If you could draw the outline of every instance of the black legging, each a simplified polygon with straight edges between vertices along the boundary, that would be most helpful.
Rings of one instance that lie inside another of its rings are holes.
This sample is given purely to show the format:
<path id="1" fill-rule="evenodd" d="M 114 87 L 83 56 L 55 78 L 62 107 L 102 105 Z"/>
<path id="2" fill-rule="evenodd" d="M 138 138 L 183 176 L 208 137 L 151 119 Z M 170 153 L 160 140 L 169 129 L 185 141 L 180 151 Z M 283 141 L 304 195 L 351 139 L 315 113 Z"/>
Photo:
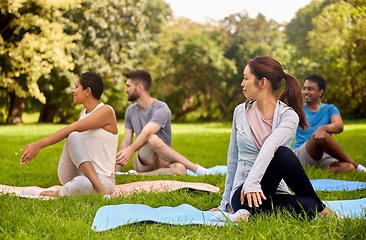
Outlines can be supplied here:
<path id="1" fill-rule="evenodd" d="M 240 198 L 242 187 L 239 187 L 234 194 L 231 200 L 231 205 L 234 212 L 240 209 L 247 209 L 253 216 L 260 212 L 268 214 L 286 211 L 294 212 L 297 214 L 301 214 L 305 213 L 311 218 L 315 216 L 316 212 L 322 212 L 325 206 L 316 194 L 300 162 L 294 153 L 289 148 L 281 146 L 275 153 L 260 183 L 263 192 L 267 199 L 268 200 L 262 200 L 262 205 L 259 205 L 259 208 L 254 207 L 250 208 L 246 197 L 243 205 L 241 205 Z M 287 194 L 275 194 L 281 179 L 283 179 L 291 190 L 295 193 L 295 195 Z"/>

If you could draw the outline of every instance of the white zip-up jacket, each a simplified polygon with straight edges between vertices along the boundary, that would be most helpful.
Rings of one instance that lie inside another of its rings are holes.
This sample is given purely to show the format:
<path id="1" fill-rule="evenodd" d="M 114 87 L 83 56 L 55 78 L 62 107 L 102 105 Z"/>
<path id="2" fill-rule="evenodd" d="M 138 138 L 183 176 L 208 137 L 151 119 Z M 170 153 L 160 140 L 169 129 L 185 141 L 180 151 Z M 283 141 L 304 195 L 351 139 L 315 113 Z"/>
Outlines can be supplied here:
<path id="1" fill-rule="evenodd" d="M 290 147 L 298 126 L 299 118 L 296 112 L 290 107 L 284 103 L 278 100 L 275 110 L 273 119 L 272 132 L 265 141 L 260 150 L 255 143 L 251 130 L 247 116 L 247 111 L 255 100 L 248 100 L 236 107 L 234 112 L 231 136 L 227 159 L 227 174 L 225 184 L 225 189 L 222 200 L 219 207 L 219 210 L 226 211 L 226 207 L 236 190 L 243 185 L 243 189 L 245 194 L 249 192 L 262 192 L 260 183 L 263 176 L 278 147 L 283 146 Z M 283 179 L 278 186 L 276 194 L 291 194 Z"/>

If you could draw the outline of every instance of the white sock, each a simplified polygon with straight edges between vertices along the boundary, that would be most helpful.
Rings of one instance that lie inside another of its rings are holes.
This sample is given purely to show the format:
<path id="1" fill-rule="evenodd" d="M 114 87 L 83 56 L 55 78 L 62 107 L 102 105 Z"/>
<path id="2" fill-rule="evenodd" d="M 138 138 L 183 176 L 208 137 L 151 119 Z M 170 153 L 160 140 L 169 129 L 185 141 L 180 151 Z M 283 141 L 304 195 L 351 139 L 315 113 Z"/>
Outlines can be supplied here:
<path id="1" fill-rule="evenodd" d="M 21 194 L 21 195 L 26 196 L 39 196 L 41 192 L 47 191 L 51 191 L 53 192 L 57 191 L 56 189 L 52 188 L 40 190 L 35 188 L 30 187 L 30 188 L 25 189 Z"/>
<path id="2" fill-rule="evenodd" d="M 199 166 L 196 172 L 197 175 L 214 175 L 214 172 L 211 171 L 201 166 Z"/>
<path id="3" fill-rule="evenodd" d="M 245 209 L 239 209 L 238 211 L 233 214 L 232 214 L 228 212 L 220 212 L 210 218 L 209 221 L 214 222 L 230 220 L 230 221 L 234 222 L 235 219 L 240 216 L 244 214 L 251 214 Z"/>
<path id="4" fill-rule="evenodd" d="M 31 187 L 29 188 L 28 188 L 24 190 L 23 191 L 21 194 L 21 195 L 32 196 L 39 196 L 42 191 L 43 190 L 36 189 Z"/>
<path id="5" fill-rule="evenodd" d="M 244 209 L 239 209 L 238 211 L 233 214 L 229 215 L 229 218 L 233 223 L 235 219 L 240 216 L 246 214 L 250 214 L 248 210 Z"/>
<path id="6" fill-rule="evenodd" d="M 130 170 L 126 173 L 130 174 L 134 174 L 138 172 L 137 171 L 133 169 Z"/>
<path id="7" fill-rule="evenodd" d="M 231 213 L 227 212 L 220 212 L 210 218 L 209 220 L 210 222 L 214 222 L 225 221 L 229 219 L 229 220 L 231 219 L 227 216 Z"/>
<path id="8" fill-rule="evenodd" d="M 130 170 L 126 172 L 115 172 L 115 175 L 126 175 L 133 174 L 137 173 L 137 171 L 133 169 L 131 170 Z"/>
<path id="9" fill-rule="evenodd" d="M 364 165 L 359 164 L 357 168 L 356 167 L 356 172 L 366 172 L 366 167 L 362 166 Z"/>

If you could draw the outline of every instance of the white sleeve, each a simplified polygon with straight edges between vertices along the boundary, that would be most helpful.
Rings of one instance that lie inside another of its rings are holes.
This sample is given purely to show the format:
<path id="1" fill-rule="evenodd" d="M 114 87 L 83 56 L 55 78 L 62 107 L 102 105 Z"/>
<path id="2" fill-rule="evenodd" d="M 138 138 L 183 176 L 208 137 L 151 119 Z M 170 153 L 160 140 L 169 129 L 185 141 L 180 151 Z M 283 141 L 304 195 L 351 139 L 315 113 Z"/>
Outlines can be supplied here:
<path id="1" fill-rule="evenodd" d="M 291 109 L 286 111 L 281 118 L 279 126 L 274 130 L 264 143 L 260 151 L 252 168 L 249 173 L 247 178 L 243 186 L 244 194 L 251 192 L 262 192 L 260 182 L 269 164 L 278 148 L 278 147 L 283 146 L 294 137 L 299 122 L 299 118 L 295 111 Z"/>

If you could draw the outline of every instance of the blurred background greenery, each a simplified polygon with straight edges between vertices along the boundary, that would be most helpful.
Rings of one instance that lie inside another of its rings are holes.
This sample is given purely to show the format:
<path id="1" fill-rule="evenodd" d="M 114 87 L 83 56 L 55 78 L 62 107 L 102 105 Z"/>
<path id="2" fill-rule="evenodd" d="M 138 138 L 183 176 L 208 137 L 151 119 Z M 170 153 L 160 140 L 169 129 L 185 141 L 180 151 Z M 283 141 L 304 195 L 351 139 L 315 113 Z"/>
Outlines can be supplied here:
<path id="1" fill-rule="evenodd" d="M 124 93 L 125 83 L 124 72 L 143 67 L 151 72 L 153 77 L 152 96 L 169 103 L 175 121 L 219 120 L 231 120 L 233 110 L 237 104 L 244 101 L 240 86 L 244 66 L 250 59 L 262 55 L 272 56 L 282 63 L 286 72 L 295 76 L 302 82 L 306 76 L 315 73 L 323 76 L 329 82 L 323 102 L 333 103 L 339 108 L 343 117 L 349 119 L 366 118 L 366 81 L 366 0 L 315 0 L 297 12 L 295 17 L 288 23 L 278 23 L 260 14 L 253 18 L 244 10 L 218 21 L 210 21 L 203 24 L 181 17 L 174 17 L 170 6 L 163 0 L 65 0 L 61 1 L 45 0 L 15 0 L 0 2 L 0 123 L 14 124 L 22 122 L 67 123 L 77 120 L 80 107 L 74 107 L 71 91 L 77 76 L 86 71 L 98 72 L 105 79 L 106 88 L 101 100 L 115 109 L 118 119 L 123 119 L 125 111 L 129 104 Z"/>

